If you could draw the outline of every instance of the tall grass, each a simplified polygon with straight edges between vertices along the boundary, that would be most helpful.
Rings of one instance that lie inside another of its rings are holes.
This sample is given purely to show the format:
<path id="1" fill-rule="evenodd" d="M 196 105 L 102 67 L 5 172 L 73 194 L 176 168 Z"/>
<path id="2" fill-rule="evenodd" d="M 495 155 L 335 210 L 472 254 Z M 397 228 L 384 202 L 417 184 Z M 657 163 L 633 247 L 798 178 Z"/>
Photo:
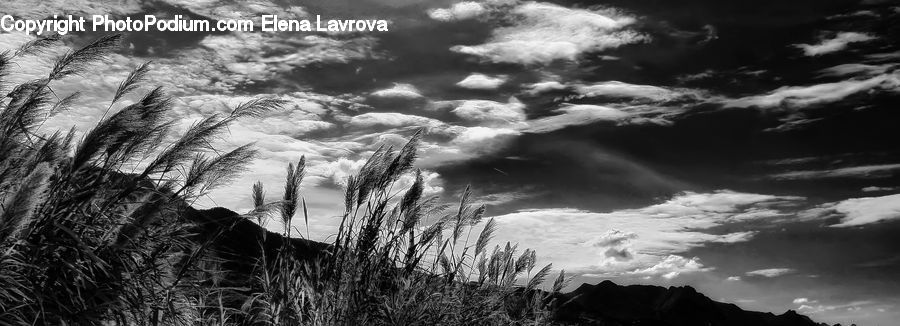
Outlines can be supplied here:
<path id="1" fill-rule="evenodd" d="M 52 87 L 66 77 L 77 78 L 118 46 L 118 36 L 108 36 L 59 57 L 45 77 L 1 89 L 7 95 L 0 105 L 0 325 L 423 325 L 533 325 L 550 323 L 550 292 L 537 290 L 549 275 L 550 266 L 535 270 L 535 252 L 511 245 L 488 247 L 497 226 L 493 220 L 482 223 L 485 207 L 473 205 L 472 193 L 467 189 L 456 206 L 440 204 L 436 198 L 425 198 L 421 173 L 412 170 L 420 134 L 415 134 L 403 149 L 382 148 L 375 152 L 356 177 L 348 179 L 342 223 L 324 252 L 311 256 L 298 252 L 294 241 L 282 241 L 276 251 L 264 249 L 267 237 L 292 238 L 304 236 L 291 232 L 295 216 L 301 216 L 308 227 L 307 205 L 299 192 L 305 169 L 304 159 L 287 167 L 283 198 L 267 203 L 262 183 L 252 186 L 255 210 L 242 217 L 264 224 L 269 216 L 278 217 L 285 230 L 280 236 L 259 229 L 259 236 L 260 256 L 241 258 L 254 268 L 243 276 L 225 267 L 228 259 L 217 250 L 217 239 L 228 227 L 210 233 L 192 217 L 198 213 L 187 205 L 242 172 L 257 152 L 248 144 L 222 154 L 210 145 L 235 120 L 282 108 L 282 101 L 261 98 L 239 105 L 228 115 L 213 115 L 198 122 L 173 141 L 168 141 L 175 122 L 168 117 L 173 102 L 159 87 L 137 97 L 150 66 L 141 65 L 121 83 L 98 124 L 78 138 L 75 132 L 47 134 L 40 130 L 45 121 L 71 106 L 79 94 L 59 96 Z M 59 39 L 46 38 L 27 43 L 16 51 L 0 53 L 0 84 L 16 62 L 43 53 Z M 395 189 L 401 176 L 415 174 L 415 182 L 410 189 Z M 562 273 L 552 287 L 557 292 L 566 282 Z M 133 97 L 133 104 L 121 104 L 121 100 Z M 515 283 L 526 276 L 524 285 Z"/>

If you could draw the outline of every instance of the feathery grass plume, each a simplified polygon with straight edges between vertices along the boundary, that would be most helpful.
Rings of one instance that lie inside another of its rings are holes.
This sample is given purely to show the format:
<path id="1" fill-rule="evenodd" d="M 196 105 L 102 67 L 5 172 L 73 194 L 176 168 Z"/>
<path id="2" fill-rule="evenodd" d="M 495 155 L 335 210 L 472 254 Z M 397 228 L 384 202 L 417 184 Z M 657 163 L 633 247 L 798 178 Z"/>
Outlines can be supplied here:
<path id="1" fill-rule="evenodd" d="M 38 55 L 43 54 L 51 47 L 59 43 L 61 36 L 57 34 L 48 34 L 50 35 L 35 38 L 22 45 L 13 53 L 13 57 L 20 57 L 30 55 Z"/>
<path id="2" fill-rule="evenodd" d="M 261 181 L 257 181 L 253 186 L 252 191 L 252 196 L 255 208 L 257 209 L 262 208 L 265 204 L 265 195 L 263 183 Z"/>
<path id="3" fill-rule="evenodd" d="M 2 126 L 0 137 L 13 137 L 16 133 L 27 136 L 33 133 L 33 129 L 43 117 L 47 104 L 50 103 L 50 91 L 45 86 L 44 81 L 37 80 L 20 84 L 13 88 L 7 95 L 10 99 L 5 108 L 0 114 L 0 126 Z"/>
<path id="4" fill-rule="evenodd" d="M 421 171 L 417 171 L 414 183 L 406 193 L 402 199 L 399 208 L 404 217 L 402 227 L 399 233 L 406 233 L 418 224 L 420 217 L 420 206 L 416 204 L 420 201 L 424 188 L 424 182 Z"/>
<path id="5" fill-rule="evenodd" d="M 87 133 L 79 144 L 74 155 L 71 168 L 77 170 L 84 168 L 90 163 L 107 157 L 109 162 L 124 162 L 118 158 L 139 156 L 131 154 L 139 154 L 151 152 L 158 146 L 159 134 L 167 133 L 171 124 L 162 120 L 166 113 L 171 107 L 171 99 L 165 96 L 159 87 L 146 94 L 139 102 L 126 107 L 105 119 Z"/>
<path id="6" fill-rule="evenodd" d="M 69 109 L 77 100 L 81 98 L 82 94 L 81 92 L 75 92 L 70 94 L 63 98 L 57 101 L 50 110 L 49 117 L 52 117 L 59 113 Z"/>
<path id="7" fill-rule="evenodd" d="M 265 113 L 282 109 L 288 102 L 286 100 L 271 98 L 258 98 L 239 104 L 232 112 L 230 116 L 226 119 L 226 123 L 240 118 L 251 117 L 259 117 Z"/>
<path id="8" fill-rule="evenodd" d="M 558 277 L 557 278 L 554 282 L 551 291 L 554 293 L 558 293 L 567 285 L 569 281 L 570 280 L 566 278 L 565 271 L 561 270 Z"/>
<path id="9" fill-rule="evenodd" d="M 111 102 L 112 103 L 116 103 L 123 97 L 137 89 L 145 80 L 150 70 L 150 66 L 151 62 L 147 62 L 142 64 L 131 72 L 126 79 L 121 82 L 116 91 Z"/>
<path id="10" fill-rule="evenodd" d="M 419 129 L 411 136 L 409 140 L 401 149 L 389 166 L 384 174 L 385 178 L 387 178 L 383 181 L 387 183 L 395 181 L 403 174 L 410 170 L 417 156 L 417 151 L 424 129 Z"/>
<path id="11" fill-rule="evenodd" d="M 391 154 L 391 149 L 381 146 L 373 153 L 360 170 L 358 175 L 357 182 L 354 186 L 357 193 L 356 198 L 356 207 L 360 206 L 363 202 L 369 199 L 369 195 L 377 188 L 379 179 L 384 174 L 383 172 L 386 168 L 385 160 L 388 160 Z"/>
<path id="12" fill-rule="evenodd" d="M 206 195 L 210 191 L 228 183 L 237 175 L 246 170 L 247 166 L 257 154 L 257 152 L 250 143 L 239 147 L 231 151 L 213 158 L 209 158 L 204 155 L 197 155 L 188 172 L 181 189 L 175 192 L 176 195 L 184 195 L 190 198 L 194 198 Z"/>
<path id="13" fill-rule="evenodd" d="M 286 102 L 282 100 L 272 99 L 261 99 L 247 102 L 240 105 L 227 116 L 222 118 L 218 115 L 209 116 L 194 124 L 174 143 L 169 146 L 148 165 L 141 174 L 144 177 L 152 175 L 163 175 L 172 171 L 175 167 L 183 164 L 191 158 L 194 153 L 206 150 L 213 150 L 212 141 L 226 130 L 227 126 L 239 118 L 257 116 L 265 112 L 281 108 Z"/>
<path id="14" fill-rule="evenodd" d="M 550 272 L 553 264 L 547 264 L 541 269 L 537 272 L 535 274 L 528 282 L 525 289 L 530 290 L 537 289 L 546 279 Z"/>
<path id="15" fill-rule="evenodd" d="M 119 33 L 102 37 L 84 47 L 73 51 L 69 51 L 57 60 L 49 75 L 49 80 L 57 80 L 68 76 L 80 74 L 93 62 L 105 60 L 108 53 L 118 46 L 122 37 Z"/>
<path id="16" fill-rule="evenodd" d="M 496 230 L 496 222 L 493 218 L 488 220 L 481 232 L 477 240 L 475 248 L 475 256 L 484 253 L 487 245 L 493 237 Z"/>
<path id="17" fill-rule="evenodd" d="M 305 174 L 305 156 L 301 157 L 296 166 L 290 162 L 287 168 L 287 173 L 281 209 L 281 218 L 286 231 L 289 233 L 291 221 L 296 213 L 300 198 L 299 189 Z"/>

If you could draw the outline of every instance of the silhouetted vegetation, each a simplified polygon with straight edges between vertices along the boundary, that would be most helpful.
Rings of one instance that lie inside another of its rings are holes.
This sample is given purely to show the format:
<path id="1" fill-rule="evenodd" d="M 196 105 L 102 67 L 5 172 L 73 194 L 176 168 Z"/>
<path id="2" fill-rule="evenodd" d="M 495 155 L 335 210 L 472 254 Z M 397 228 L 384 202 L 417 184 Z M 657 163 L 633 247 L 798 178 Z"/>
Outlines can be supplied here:
<path id="1" fill-rule="evenodd" d="M 259 257 L 241 257 L 249 272 L 227 268 L 235 257 L 217 251 L 216 240 L 227 228 L 208 231 L 188 203 L 229 182 L 251 162 L 257 152 L 249 144 L 224 153 L 211 146 L 233 121 L 280 109 L 284 103 L 274 99 L 256 99 L 235 107 L 230 114 L 205 117 L 173 140 L 172 100 L 158 87 L 123 105 L 147 80 L 148 65 L 139 66 L 119 86 L 104 115 L 94 128 L 80 135 L 74 130 L 47 134 L 40 129 L 43 123 L 76 102 L 79 94 L 55 94 L 52 86 L 67 77 L 77 78 L 117 46 L 118 36 L 107 36 L 59 58 L 46 77 L 3 88 L 0 107 L 0 325 L 364 325 L 533 325 L 549 323 L 551 295 L 562 288 L 566 278 L 560 273 L 550 292 L 536 290 L 549 276 L 551 266 L 535 269 L 535 252 L 510 245 L 489 247 L 496 225 L 493 220 L 483 221 L 484 207 L 473 205 L 472 195 L 467 189 L 455 206 L 424 196 L 422 175 L 412 168 L 420 135 L 416 133 L 402 149 L 380 148 L 347 184 L 343 220 L 322 255 L 299 255 L 291 241 L 283 241 L 277 250 L 261 250 Z M 261 241 L 246 246 L 264 246 L 267 237 L 303 237 L 292 232 L 295 217 L 309 221 L 305 202 L 299 191 L 305 169 L 304 159 L 287 167 L 283 197 L 267 202 L 262 183 L 251 186 L 256 209 L 241 217 L 262 224 L 273 217 L 285 226 L 281 236 L 259 229 Z M 0 53 L 0 83 L 17 62 L 41 55 L 59 40 L 47 37 L 30 42 L 14 52 Z M 410 189 L 393 189 L 402 175 L 416 176 Z"/>

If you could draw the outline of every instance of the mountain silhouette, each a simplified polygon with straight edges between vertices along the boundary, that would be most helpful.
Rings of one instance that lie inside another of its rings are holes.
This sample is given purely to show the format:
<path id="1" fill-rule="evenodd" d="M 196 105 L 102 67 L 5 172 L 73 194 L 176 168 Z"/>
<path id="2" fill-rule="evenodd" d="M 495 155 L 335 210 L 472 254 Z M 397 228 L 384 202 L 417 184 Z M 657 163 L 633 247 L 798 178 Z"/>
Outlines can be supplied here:
<path id="1" fill-rule="evenodd" d="M 555 295 L 557 307 L 555 318 L 558 322 L 577 325 L 630 326 L 818 326 L 825 325 L 813 322 L 810 318 L 791 310 L 779 315 L 761 312 L 746 311 L 733 304 L 714 301 L 689 286 L 665 287 L 646 285 L 619 285 L 607 280 L 595 285 L 583 284 L 574 291 Z M 199 236 L 213 240 L 213 247 L 226 262 L 223 267 L 238 280 L 243 279 L 251 272 L 253 263 L 264 251 L 267 255 L 275 255 L 285 240 L 280 234 L 268 231 L 251 221 L 228 209 L 220 208 L 197 210 L 189 208 L 187 217 L 199 226 Z M 290 238 L 295 254 L 302 259 L 314 259 L 325 253 L 330 245 L 310 240 Z"/>
<path id="2" fill-rule="evenodd" d="M 657 326 L 816 326 L 820 325 L 792 310 L 780 315 L 769 313 L 746 311 L 733 304 L 717 302 L 698 292 L 690 286 L 668 287 L 645 285 L 634 285 L 622 286 L 607 280 L 595 285 L 583 284 L 574 291 L 558 295 L 557 299 L 560 304 L 557 314 L 557 320 L 567 323 L 585 325 L 607 325 L 611 326 L 626 325 Z"/>

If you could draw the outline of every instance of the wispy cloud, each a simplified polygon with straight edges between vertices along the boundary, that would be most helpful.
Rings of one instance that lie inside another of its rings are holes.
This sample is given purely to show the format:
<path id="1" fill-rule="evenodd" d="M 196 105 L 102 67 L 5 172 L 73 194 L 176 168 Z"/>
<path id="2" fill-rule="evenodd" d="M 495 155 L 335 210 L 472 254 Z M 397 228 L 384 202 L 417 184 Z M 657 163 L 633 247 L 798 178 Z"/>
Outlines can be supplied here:
<path id="1" fill-rule="evenodd" d="M 786 201 L 796 201 L 800 198 L 720 191 L 712 193 L 683 193 L 661 203 L 641 208 L 599 213 L 565 208 L 525 210 L 495 217 L 504 231 L 497 239 L 517 242 L 526 247 L 541 248 L 539 252 L 544 257 L 553 257 L 554 266 L 589 273 L 624 273 L 638 271 L 646 273 L 667 270 L 665 266 L 674 266 L 660 276 L 676 271 L 675 266 L 697 271 L 706 270 L 707 266 L 700 264 L 699 259 L 670 257 L 696 247 L 718 242 L 736 242 L 749 240 L 752 235 L 747 230 L 726 234 L 715 234 L 708 229 L 718 226 L 755 220 L 778 219 L 783 215 L 770 206 Z"/>
<path id="2" fill-rule="evenodd" d="M 804 54 L 808 56 L 818 56 L 843 50 L 847 48 L 849 44 L 874 40 L 875 37 L 867 34 L 852 32 L 840 32 L 831 38 L 821 39 L 819 44 L 800 44 L 794 45 L 804 51 Z"/>
<path id="3" fill-rule="evenodd" d="M 835 178 L 873 178 L 888 177 L 894 174 L 894 171 L 900 170 L 900 164 L 882 164 L 880 165 L 873 165 L 846 167 L 827 170 L 816 170 L 794 171 L 775 174 L 771 175 L 770 178 L 780 180 L 793 180 L 812 179 Z"/>
<path id="4" fill-rule="evenodd" d="M 834 227 L 844 227 L 861 226 L 891 220 L 900 219 L 900 194 L 895 194 L 878 197 L 869 197 L 848 199 L 841 201 L 823 204 L 817 207 L 804 212 L 804 216 L 818 218 L 839 217 L 841 222 L 830 226 Z"/>
<path id="5" fill-rule="evenodd" d="M 765 269 L 750 271 L 745 274 L 748 276 L 756 276 L 760 277 L 773 278 L 782 276 L 794 273 L 797 270 L 790 268 L 772 268 L 768 269 Z"/>
<path id="6" fill-rule="evenodd" d="M 763 95 L 757 95 L 724 101 L 725 107 L 735 107 L 744 108 L 748 107 L 769 108 L 783 107 L 792 108 L 803 108 L 815 105 L 838 102 L 852 95 L 868 91 L 876 91 L 880 90 L 894 92 L 900 91 L 900 76 L 894 73 L 875 76 L 870 78 L 845 80 L 839 82 L 819 84 L 808 86 L 784 86 Z"/>

